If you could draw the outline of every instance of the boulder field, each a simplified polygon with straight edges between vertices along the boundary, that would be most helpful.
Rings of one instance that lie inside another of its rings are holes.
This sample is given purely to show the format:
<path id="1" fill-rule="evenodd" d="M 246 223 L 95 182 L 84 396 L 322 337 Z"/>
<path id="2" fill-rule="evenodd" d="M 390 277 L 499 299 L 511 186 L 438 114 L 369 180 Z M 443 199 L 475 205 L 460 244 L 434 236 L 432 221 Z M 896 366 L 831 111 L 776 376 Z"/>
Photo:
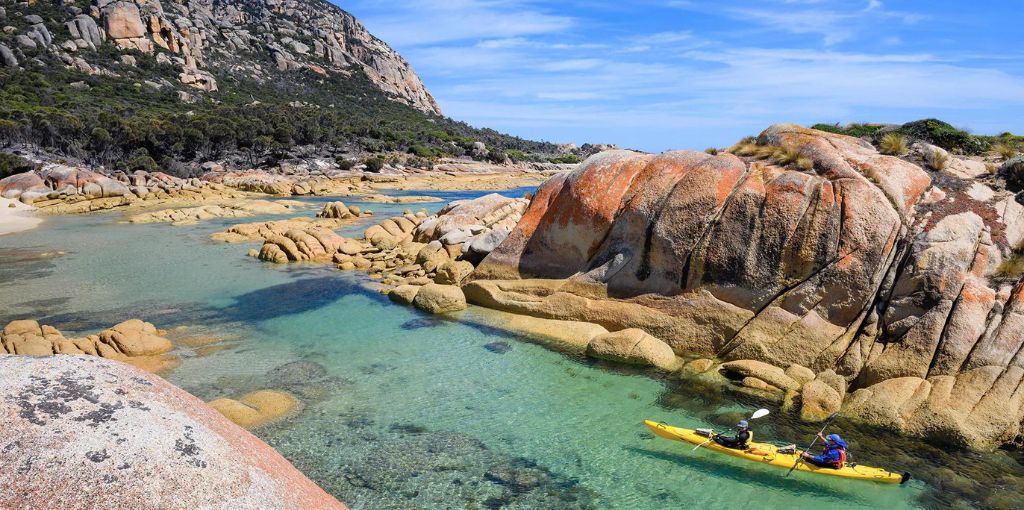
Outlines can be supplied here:
<path id="1" fill-rule="evenodd" d="M 212 508 L 309 509 L 345 509 L 343 505 L 313 483 L 272 448 L 195 397 L 156 376 L 118 362 L 97 357 L 65 355 L 46 358 L 0 355 L 0 427 L 7 432 L 0 440 L 0 507 L 7 508 L 117 509 Z"/>
<path id="2" fill-rule="evenodd" d="M 37 356 L 47 356 L 59 354 L 84 354 L 123 361 L 151 372 L 161 372 L 177 365 L 177 358 L 167 354 L 174 347 L 163 331 L 157 329 L 153 324 L 136 319 L 131 319 L 95 334 L 79 338 L 67 338 L 54 327 L 40 324 L 34 320 L 16 320 L 7 324 L 0 333 L 0 354 L 11 354 Z"/>
<path id="3" fill-rule="evenodd" d="M 812 422 L 841 406 L 848 418 L 934 441 L 978 448 L 995 448 L 1019 435 L 1024 411 L 1024 288 L 1018 279 L 997 269 L 1021 245 L 1022 209 L 1011 194 L 956 174 L 925 169 L 907 159 L 883 155 L 863 140 L 789 125 L 774 125 L 741 150 L 716 154 L 676 151 L 655 155 L 613 150 L 591 157 L 572 173 L 556 175 L 543 184 L 518 223 L 461 284 L 469 302 L 501 310 L 548 319 L 587 321 L 615 331 L 637 328 L 669 346 L 678 356 L 706 358 L 683 372 L 702 374 L 717 368 L 745 388 L 777 397 Z M 658 348 L 642 356 L 629 352 L 629 341 L 606 342 L 596 348 L 605 357 L 670 361 Z M 967 164 L 951 156 L 950 169 Z"/>

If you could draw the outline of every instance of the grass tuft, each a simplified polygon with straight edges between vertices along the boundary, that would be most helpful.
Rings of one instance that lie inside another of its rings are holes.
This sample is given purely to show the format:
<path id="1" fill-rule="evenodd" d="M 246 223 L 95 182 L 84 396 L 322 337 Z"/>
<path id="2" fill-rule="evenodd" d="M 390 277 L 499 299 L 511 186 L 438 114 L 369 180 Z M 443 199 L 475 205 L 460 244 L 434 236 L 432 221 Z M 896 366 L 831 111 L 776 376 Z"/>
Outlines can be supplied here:
<path id="1" fill-rule="evenodd" d="M 1015 252 L 1000 264 L 996 271 L 996 275 L 1007 277 L 1017 277 L 1024 273 L 1024 255 Z"/>
<path id="2" fill-rule="evenodd" d="M 949 158 L 948 154 L 940 150 L 933 149 L 926 154 L 925 161 L 928 167 L 935 171 L 941 171 L 947 167 Z"/>
<path id="3" fill-rule="evenodd" d="M 992 146 L 992 152 L 1004 160 L 1008 160 L 1014 158 L 1018 153 L 1017 148 L 1011 145 L 1003 143 L 998 143 Z"/>
<path id="4" fill-rule="evenodd" d="M 879 144 L 879 149 L 882 154 L 897 156 L 903 156 L 908 150 L 908 145 L 905 137 L 897 133 L 887 133 L 882 138 Z"/>

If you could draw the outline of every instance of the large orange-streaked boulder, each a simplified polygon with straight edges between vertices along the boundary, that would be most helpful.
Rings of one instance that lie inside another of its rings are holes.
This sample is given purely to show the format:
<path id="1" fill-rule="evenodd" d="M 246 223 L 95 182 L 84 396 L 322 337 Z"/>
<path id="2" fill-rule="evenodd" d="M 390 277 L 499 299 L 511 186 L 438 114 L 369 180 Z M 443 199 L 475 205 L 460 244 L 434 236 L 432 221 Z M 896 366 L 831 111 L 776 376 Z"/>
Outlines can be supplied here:
<path id="1" fill-rule="evenodd" d="M 515 229 L 469 276 L 462 288 L 470 302 L 540 318 L 594 322 L 614 331 L 637 327 L 666 342 L 677 354 L 762 362 L 781 369 L 798 364 L 818 373 L 833 369 L 858 396 L 851 409 L 866 422 L 923 437 L 943 437 L 960 444 L 989 449 L 1015 437 L 1024 418 L 1024 319 L 1024 291 L 996 271 L 1024 226 L 1007 208 L 1010 192 L 971 193 L 973 183 L 929 171 L 907 160 L 881 154 L 865 140 L 789 125 L 775 125 L 761 133 L 752 149 L 714 155 L 680 150 L 654 155 L 612 150 L 589 158 L 571 173 L 555 176 L 543 184 Z"/>
<path id="2" fill-rule="evenodd" d="M 66 355 L 44 358 L 2 355 L 0 361 L 0 427 L 4 431 L 0 444 L 0 508 L 122 509 L 211 508 L 312 509 L 345 509 L 343 505 L 312 482 L 272 448 L 200 400 L 160 378 L 116 361 L 93 357 Z"/>

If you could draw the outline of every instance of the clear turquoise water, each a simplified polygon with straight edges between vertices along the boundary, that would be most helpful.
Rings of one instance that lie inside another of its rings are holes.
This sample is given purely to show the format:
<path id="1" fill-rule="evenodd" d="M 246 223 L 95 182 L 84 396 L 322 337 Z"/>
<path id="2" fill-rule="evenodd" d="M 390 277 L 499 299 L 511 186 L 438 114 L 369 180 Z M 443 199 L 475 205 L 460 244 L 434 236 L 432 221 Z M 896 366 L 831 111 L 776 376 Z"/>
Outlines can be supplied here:
<path id="1" fill-rule="evenodd" d="M 968 479 L 956 497 L 918 481 L 901 487 L 846 482 L 799 473 L 784 479 L 784 472 L 653 438 L 641 424 L 645 417 L 687 426 L 717 426 L 733 422 L 753 406 L 720 395 L 695 392 L 649 373 L 597 365 L 494 331 L 396 306 L 366 287 L 367 278 L 326 266 L 265 264 L 244 256 L 251 245 L 214 243 L 207 236 L 233 222 L 220 221 L 184 227 L 118 224 L 118 213 L 51 219 L 36 230 L 0 239 L 0 323 L 19 317 L 38 318 L 67 332 L 90 332 L 136 316 L 165 327 L 192 325 L 191 331 L 229 337 L 232 347 L 203 357 L 181 347 L 182 365 L 167 378 L 204 399 L 240 395 L 256 389 L 281 388 L 298 395 L 306 407 L 295 418 L 255 431 L 312 478 L 353 508 L 732 508 L 753 505 L 765 508 L 911 508 L 949 504 L 977 487 Z M 935 452 L 907 458 L 899 445 L 873 446 L 865 436 L 862 461 L 914 468 Z M 974 460 L 981 464 L 1001 463 L 997 472 L 1007 474 L 996 494 L 1019 494 L 1020 464 L 1004 454 Z M 773 414 L 758 424 L 759 438 L 796 433 L 794 425 Z M 382 215 L 420 206 L 359 204 Z M 351 236 L 367 226 L 361 223 L 344 229 Z M 449 199 L 471 194 L 429 193 Z M 39 252 L 60 252 L 64 255 L 39 258 Z M 932 475 L 932 486 L 941 487 L 939 475 Z"/>

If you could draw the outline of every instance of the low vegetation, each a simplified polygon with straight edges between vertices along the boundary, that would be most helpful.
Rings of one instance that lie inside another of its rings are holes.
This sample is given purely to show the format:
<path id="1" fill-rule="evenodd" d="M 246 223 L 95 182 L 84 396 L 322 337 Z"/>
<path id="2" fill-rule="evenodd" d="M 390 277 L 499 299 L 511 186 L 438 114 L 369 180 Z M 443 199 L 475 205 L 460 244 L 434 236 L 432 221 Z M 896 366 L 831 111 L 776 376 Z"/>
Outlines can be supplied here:
<path id="1" fill-rule="evenodd" d="M 34 169 L 35 165 L 22 157 L 12 154 L 0 152 L 0 178 L 4 178 L 16 174 L 27 172 Z"/>
<path id="2" fill-rule="evenodd" d="M 1024 274 L 1024 254 L 1015 251 L 999 265 L 996 271 L 996 275 L 1009 278 L 1015 278 L 1023 274 Z"/>
<path id="3" fill-rule="evenodd" d="M 1013 159 L 1018 153 L 1018 148 L 1013 145 L 1005 143 L 997 143 L 992 146 L 993 154 L 1005 160 Z"/>
<path id="4" fill-rule="evenodd" d="M 940 150 L 929 150 L 925 156 L 925 162 L 929 168 L 935 171 L 941 171 L 947 167 L 949 158 L 948 153 Z"/>
<path id="5" fill-rule="evenodd" d="M 1024 190 L 1024 156 L 1018 156 L 1003 163 L 998 172 L 1005 180 L 1009 189 L 1016 191 Z"/>
<path id="6" fill-rule="evenodd" d="M 197 103 L 184 105 L 173 88 L 139 85 L 144 79 L 152 81 L 161 76 L 170 82 L 176 80 L 175 69 L 156 63 L 154 56 L 135 52 L 137 67 L 109 64 L 125 78 L 86 74 L 56 66 L 0 70 L 0 148 L 25 143 L 89 163 L 125 169 L 159 169 L 178 174 L 189 172 L 197 162 L 233 157 L 253 164 L 283 158 L 297 150 L 333 157 L 331 153 L 403 153 L 425 161 L 473 154 L 473 142 L 484 142 L 492 155 L 516 154 L 515 160 L 569 162 L 575 155 L 559 155 L 554 144 L 530 141 L 428 114 L 391 100 L 363 75 L 323 77 L 308 71 L 294 73 L 289 80 L 262 85 L 218 75 L 222 90 L 209 96 L 196 91 Z"/>
<path id="7" fill-rule="evenodd" d="M 772 145 L 758 145 L 754 138 L 749 137 L 742 140 L 727 150 L 735 155 L 745 157 L 753 157 L 757 159 L 770 161 L 781 166 L 794 166 L 802 170 L 809 170 L 813 169 L 813 161 L 808 157 L 804 155 L 800 152 L 791 148 Z"/>
<path id="8" fill-rule="evenodd" d="M 883 154 L 897 156 L 901 156 L 907 153 L 908 149 L 908 144 L 906 138 L 902 135 L 898 133 L 886 133 L 881 139 L 879 143 L 879 151 Z"/>
<path id="9" fill-rule="evenodd" d="M 824 131 L 869 139 L 881 148 L 888 135 L 902 135 L 908 144 L 919 141 L 935 145 L 953 153 L 968 155 L 980 155 L 996 150 L 996 146 L 1015 147 L 1024 143 L 1024 138 L 1010 133 L 1003 133 L 997 136 L 989 136 L 975 135 L 965 130 L 956 128 L 945 122 L 935 119 L 924 119 L 900 125 L 868 124 L 851 124 L 844 126 L 836 124 L 815 124 L 812 128 Z"/>

